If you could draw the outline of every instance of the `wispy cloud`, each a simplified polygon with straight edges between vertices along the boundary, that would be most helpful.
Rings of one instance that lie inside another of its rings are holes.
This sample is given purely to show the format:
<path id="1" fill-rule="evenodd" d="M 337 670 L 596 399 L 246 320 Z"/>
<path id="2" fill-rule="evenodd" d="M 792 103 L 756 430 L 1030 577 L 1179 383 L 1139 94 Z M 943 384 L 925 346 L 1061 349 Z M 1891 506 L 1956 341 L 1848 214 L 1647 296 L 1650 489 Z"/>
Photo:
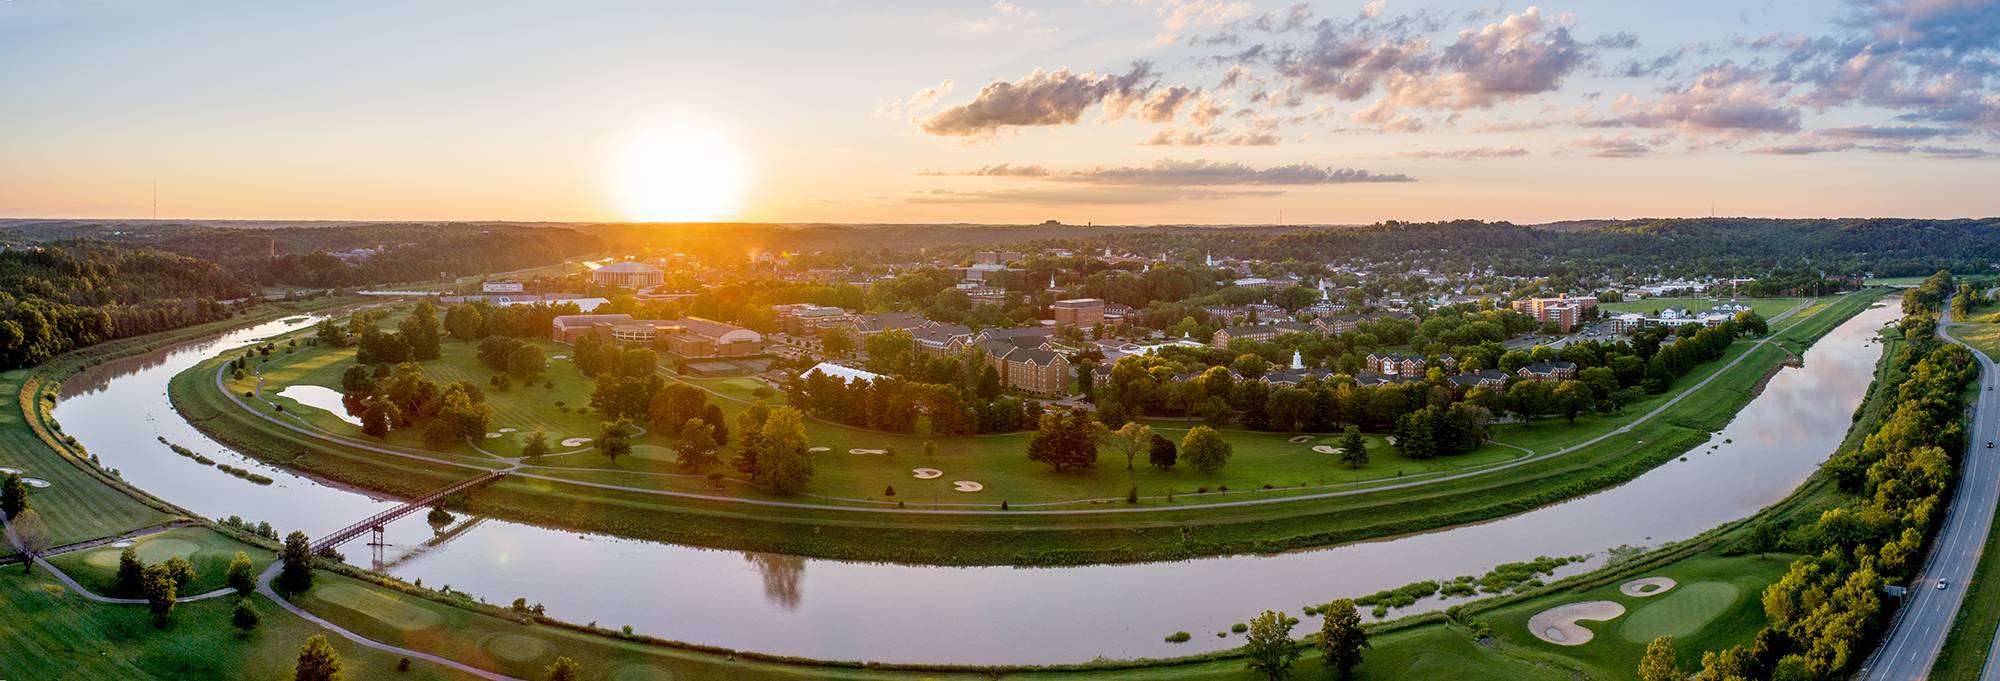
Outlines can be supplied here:
<path id="1" fill-rule="evenodd" d="M 1416 180 L 1406 174 L 1378 173 L 1363 169 L 1325 167 L 1299 163 L 1258 169 L 1241 163 L 1206 160 L 1184 160 L 1163 159 L 1147 166 L 1100 167 L 1090 169 L 1059 171 L 1036 165 L 991 165 L 965 172 L 925 172 L 924 175 L 1026 178 L 1056 182 L 1161 187 L 1265 185 L 1270 186 L 1302 186 L 1356 183 L 1411 182 Z"/>

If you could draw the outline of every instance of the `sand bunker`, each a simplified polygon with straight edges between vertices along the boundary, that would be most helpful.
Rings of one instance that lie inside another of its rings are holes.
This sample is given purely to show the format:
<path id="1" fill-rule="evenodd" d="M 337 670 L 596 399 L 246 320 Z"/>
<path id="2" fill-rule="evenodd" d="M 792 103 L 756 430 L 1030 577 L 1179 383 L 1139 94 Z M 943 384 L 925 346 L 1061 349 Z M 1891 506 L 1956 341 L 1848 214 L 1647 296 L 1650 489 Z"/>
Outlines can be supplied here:
<path id="1" fill-rule="evenodd" d="M 0 475 L 14 475 L 23 472 L 20 468 L 0 467 Z"/>
<path id="2" fill-rule="evenodd" d="M 851 448 L 849 451 L 850 454 L 865 455 L 883 455 L 889 452 L 885 449 L 863 448 Z"/>
<path id="3" fill-rule="evenodd" d="M 119 541 L 111 544 L 110 547 L 121 549 L 133 546 L 133 541 Z"/>
<path id="4" fill-rule="evenodd" d="M 1297 444 L 1298 443 L 1304 443 L 1309 442 L 1313 439 L 1311 436 L 1301 435 L 1290 438 L 1289 442 Z"/>
<path id="5" fill-rule="evenodd" d="M 983 484 L 973 481 L 965 481 L 961 480 L 952 482 L 956 491 L 963 492 L 975 492 L 983 490 Z"/>
<path id="6" fill-rule="evenodd" d="M 52 484 L 43 479 L 28 477 L 21 480 L 26 486 L 36 488 L 48 488 Z"/>
<path id="7" fill-rule="evenodd" d="M 559 360 L 563 360 L 568 359 L 568 355 L 560 354 L 555 355 L 551 355 L 551 359 Z"/>
<path id="8" fill-rule="evenodd" d="M 810 453 L 821 453 L 831 451 L 829 447 L 821 446 L 817 446 L 813 447 L 809 447 L 806 451 Z"/>
<path id="9" fill-rule="evenodd" d="M 1581 621 L 1607 621 L 1622 616 L 1626 610 L 1623 605 L 1610 601 L 1588 601 L 1557 606 L 1533 615 L 1527 625 L 1531 633 L 1545 642 L 1566 646 L 1576 646 L 1589 642 L 1593 637 L 1593 633 L 1577 623 Z"/>
<path id="10" fill-rule="evenodd" d="M 504 436 L 504 434 L 499 432 L 488 432 L 483 436 L 488 439 L 495 439 L 500 438 Z"/>
<path id="11" fill-rule="evenodd" d="M 918 468 L 912 470 L 913 477 L 925 480 L 939 478 L 944 474 L 941 470 L 932 468 Z"/>
<path id="12" fill-rule="evenodd" d="M 506 433 L 512 433 L 517 432 L 517 428 L 507 427 L 499 428 L 497 432 L 505 434 Z"/>
<path id="13" fill-rule="evenodd" d="M 1647 577 L 1626 582 L 1620 586 L 1620 592 L 1624 595 L 1630 597 L 1647 597 L 1660 594 L 1675 587 L 1677 583 L 1674 579 L 1665 577 Z"/>
<path id="14" fill-rule="evenodd" d="M 583 437 L 573 437 L 564 439 L 559 443 L 564 447 L 578 447 L 590 443 L 593 438 Z"/>
<path id="15" fill-rule="evenodd" d="M 1316 445 L 1312 447 L 1312 451 L 1323 454 L 1336 454 L 1341 453 L 1345 450 L 1342 448 L 1338 448 L 1328 445 Z"/>

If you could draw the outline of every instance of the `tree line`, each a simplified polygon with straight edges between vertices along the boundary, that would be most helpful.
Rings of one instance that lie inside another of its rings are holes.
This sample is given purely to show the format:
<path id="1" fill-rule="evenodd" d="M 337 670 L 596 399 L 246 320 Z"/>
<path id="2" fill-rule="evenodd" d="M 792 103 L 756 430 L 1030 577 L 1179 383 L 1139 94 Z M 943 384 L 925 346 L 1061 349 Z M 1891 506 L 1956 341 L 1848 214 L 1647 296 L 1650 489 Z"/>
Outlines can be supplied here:
<path id="1" fill-rule="evenodd" d="M 0 250 L 0 367 L 13 368 L 37 364 L 64 352 L 106 341 L 225 319 L 232 315 L 231 307 L 216 301 L 250 296 L 256 289 L 209 262 L 149 249 L 133 249 L 93 240 L 63 240 L 28 248 Z"/>

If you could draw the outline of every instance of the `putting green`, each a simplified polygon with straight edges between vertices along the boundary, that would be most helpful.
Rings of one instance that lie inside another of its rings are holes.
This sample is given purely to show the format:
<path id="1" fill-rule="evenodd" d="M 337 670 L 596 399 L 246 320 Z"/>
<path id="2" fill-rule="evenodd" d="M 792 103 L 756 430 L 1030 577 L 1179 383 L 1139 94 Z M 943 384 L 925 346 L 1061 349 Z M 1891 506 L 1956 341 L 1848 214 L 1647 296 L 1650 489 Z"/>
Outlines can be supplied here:
<path id="1" fill-rule="evenodd" d="M 498 634 L 486 638 L 482 643 L 483 647 L 497 656 L 510 661 L 520 663 L 531 662 L 550 653 L 551 645 L 539 639 L 515 634 Z"/>
<path id="2" fill-rule="evenodd" d="M 383 591 L 372 590 L 353 585 L 336 583 L 319 588 L 313 593 L 320 599 L 349 609 L 404 631 L 417 631 L 437 626 L 442 619 L 439 615 L 425 608 L 405 602 L 402 597 Z"/>
<path id="3" fill-rule="evenodd" d="M 616 668 L 607 678 L 611 681 L 674 681 L 677 677 L 672 671 L 657 667 L 639 664 L 633 664 Z"/>
<path id="4" fill-rule="evenodd" d="M 1700 582 L 1691 584 L 1681 584 L 1655 601 L 1641 606 L 1620 625 L 1619 635 L 1626 640 L 1637 643 L 1647 643 L 1662 635 L 1683 637 L 1697 632 L 1736 603 L 1740 594 L 1739 588 L 1732 584 L 1720 582 Z"/>
<path id="5" fill-rule="evenodd" d="M 190 541 L 177 538 L 142 538 L 135 543 L 136 550 L 141 560 L 147 564 L 162 562 L 172 557 L 191 558 L 201 547 Z M 115 568 L 124 549 L 107 547 L 92 550 L 85 558 L 85 562 L 90 566 L 102 568 Z"/>

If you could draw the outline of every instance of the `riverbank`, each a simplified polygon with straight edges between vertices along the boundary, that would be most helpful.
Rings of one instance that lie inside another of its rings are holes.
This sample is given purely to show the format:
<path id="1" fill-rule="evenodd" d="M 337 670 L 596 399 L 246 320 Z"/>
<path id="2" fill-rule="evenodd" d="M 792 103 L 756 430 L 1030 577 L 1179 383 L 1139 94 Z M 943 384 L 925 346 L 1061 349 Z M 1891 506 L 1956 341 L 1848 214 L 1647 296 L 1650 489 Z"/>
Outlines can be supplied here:
<path id="1" fill-rule="evenodd" d="M 1229 679 L 1246 677 L 1240 659 L 1226 652 L 1168 661 L 1111 662 L 1034 670 L 1020 667 L 944 667 L 847 663 L 817 663 L 689 648 L 653 645 L 643 641 L 613 636 L 648 652 L 634 664 L 633 678 L 648 678 L 641 666 L 677 670 L 686 678 L 948 678 L 957 675 L 984 678 L 1078 678 Z M 1377 647 L 1363 668 L 1364 679 L 1446 675 L 1471 675 L 1486 678 L 1548 678 L 1552 669 L 1546 662 L 1533 662 L 1501 654 L 1496 644 L 1479 642 L 1479 612 L 1551 594 L 1580 583 L 1574 577 L 1543 589 L 1455 608 L 1451 619 L 1435 613 L 1375 627 Z M 447 644 L 485 665 L 510 665 L 506 668 L 531 670 L 532 661 L 550 659 L 545 655 L 575 653 L 592 673 L 624 673 L 625 666 L 601 665 L 594 647 L 570 647 L 564 627 L 523 622 L 527 617 L 506 617 L 502 610 L 475 604 L 459 593 L 414 595 L 408 586 L 393 589 L 367 584 L 383 591 L 371 597 L 377 599 L 400 594 L 442 608 L 473 607 L 484 626 L 496 626 L 472 641 L 440 641 L 439 637 L 406 632 L 389 638 L 414 644 Z M 353 616 L 355 628 L 368 626 L 364 619 L 395 621 L 408 610 L 363 608 L 346 615 L 334 609 L 315 613 L 333 620 Z M 540 650 L 541 656 L 522 655 L 531 662 L 503 662 L 487 642 L 512 642 L 498 646 L 515 653 Z M 1679 555 L 1721 534 L 1717 531 L 1650 555 Z M 548 649 L 502 637 L 511 635 L 554 640 Z M 1644 569 L 1647 561 L 1620 562 L 1620 569 Z M 80 616 L 120 619 L 119 613 L 92 613 Z M 366 651 L 354 652 L 362 660 L 379 659 Z M 349 652 L 344 642 L 335 640 L 345 657 Z M 15 621 L 9 612 L 0 621 Z M 152 671 L 157 675 L 171 675 L 171 671 Z M 219 659 L 232 659 L 226 650 Z"/>
<path id="2" fill-rule="evenodd" d="M 1322 546 L 1399 535 L 1507 516 L 1624 482 L 1697 446 L 1749 401 L 1759 380 L 1789 356 L 1804 347 L 1872 302 L 1879 290 L 1825 300 L 1786 320 L 1766 343 L 1743 342 L 1683 381 L 1700 387 L 1637 426 L 1633 420 L 1666 400 L 1650 399 L 1619 416 L 1588 416 L 1569 426 L 1555 421 L 1496 429 L 1495 438 L 1540 454 L 1533 462 L 1510 459 L 1460 472 L 1395 479 L 1331 491 L 1289 485 L 1197 495 L 1189 484 L 1174 498 L 1143 497 L 1137 505 L 1106 499 L 1066 508 L 910 508 L 770 495 L 740 487 L 717 491 L 697 476 L 675 476 L 654 461 L 522 472 L 463 500 L 464 510 L 552 527 L 715 548 L 772 552 L 821 558 L 949 565 L 1060 565 L 1144 562 Z M 214 385 L 220 357 L 176 375 L 169 390 L 176 408 L 206 434 L 262 461 L 385 494 L 413 497 L 503 462 L 466 453 L 424 453 L 450 463 L 388 455 L 359 440 L 318 438 L 247 411 Z M 930 465 L 919 455 L 898 455 L 905 466 Z M 1565 452 L 1565 443 L 1597 441 Z M 726 414 L 742 405 L 722 402 Z M 1283 440 L 1291 434 L 1254 434 Z"/>

